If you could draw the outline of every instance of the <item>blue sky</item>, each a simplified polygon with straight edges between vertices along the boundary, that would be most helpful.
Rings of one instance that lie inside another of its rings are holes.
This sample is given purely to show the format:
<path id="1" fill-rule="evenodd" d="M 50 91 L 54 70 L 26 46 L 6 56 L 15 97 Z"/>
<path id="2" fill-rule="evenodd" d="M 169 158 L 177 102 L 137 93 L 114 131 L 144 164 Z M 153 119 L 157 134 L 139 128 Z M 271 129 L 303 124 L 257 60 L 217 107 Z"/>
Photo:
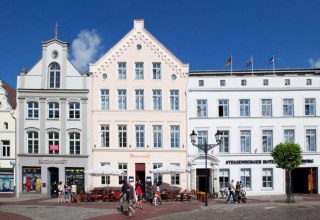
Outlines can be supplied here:
<path id="1" fill-rule="evenodd" d="M 14 0 L 1 0 L 0 5 L 0 24 L 1 32 L 0 36 L 2 52 L 0 64 L 0 78 L 9 83 L 12 87 L 16 88 L 16 76 L 24 66 L 28 71 L 41 57 L 41 42 L 54 38 L 54 27 L 56 20 L 59 24 L 59 39 L 70 43 L 70 59 L 75 62 L 79 57 L 79 45 L 87 42 L 88 56 L 81 59 L 87 62 L 93 62 L 106 52 L 126 34 L 133 26 L 133 20 L 139 18 L 144 19 L 146 29 L 153 35 L 184 63 L 190 63 L 190 70 L 226 70 L 231 67 L 223 66 L 229 57 L 233 55 L 233 69 L 245 69 L 246 60 L 253 55 L 253 69 L 271 68 L 268 64 L 268 59 L 275 53 L 275 68 L 299 68 L 320 67 L 320 0 L 230 0 L 226 1 L 204 0 L 106 0 L 57 0 L 53 1 L 45 0 L 22 1 Z"/>

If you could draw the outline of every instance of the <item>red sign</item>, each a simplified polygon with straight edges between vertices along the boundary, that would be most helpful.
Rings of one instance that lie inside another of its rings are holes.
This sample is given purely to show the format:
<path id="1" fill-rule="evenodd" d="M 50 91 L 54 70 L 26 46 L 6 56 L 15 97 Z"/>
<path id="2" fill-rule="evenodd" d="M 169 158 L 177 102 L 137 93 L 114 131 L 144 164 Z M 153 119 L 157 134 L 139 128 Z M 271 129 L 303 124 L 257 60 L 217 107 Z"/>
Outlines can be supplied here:
<path id="1" fill-rule="evenodd" d="M 49 150 L 59 150 L 59 145 L 50 145 L 49 148 Z"/>

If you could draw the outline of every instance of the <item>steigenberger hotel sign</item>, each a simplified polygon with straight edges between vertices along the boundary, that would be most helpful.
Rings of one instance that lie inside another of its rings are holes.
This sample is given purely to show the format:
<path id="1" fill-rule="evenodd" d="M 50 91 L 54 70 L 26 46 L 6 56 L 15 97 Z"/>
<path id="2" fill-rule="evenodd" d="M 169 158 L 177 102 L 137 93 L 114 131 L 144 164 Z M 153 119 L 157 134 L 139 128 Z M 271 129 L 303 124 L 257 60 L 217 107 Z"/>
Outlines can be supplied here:
<path id="1" fill-rule="evenodd" d="M 255 164 L 253 165 L 258 164 L 256 165 L 261 164 L 275 164 L 274 160 L 227 160 L 226 163 L 228 165 L 248 165 Z M 314 162 L 314 160 L 312 159 L 303 159 L 301 162 L 301 164 L 313 164 Z"/>

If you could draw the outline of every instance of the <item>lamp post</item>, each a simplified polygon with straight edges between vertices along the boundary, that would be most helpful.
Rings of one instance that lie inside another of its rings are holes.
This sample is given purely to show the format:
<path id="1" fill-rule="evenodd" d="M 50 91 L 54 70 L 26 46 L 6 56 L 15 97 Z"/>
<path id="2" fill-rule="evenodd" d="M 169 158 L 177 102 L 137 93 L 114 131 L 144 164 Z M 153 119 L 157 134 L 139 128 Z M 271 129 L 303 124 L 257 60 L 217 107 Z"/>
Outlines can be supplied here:
<path id="1" fill-rule="evenodd" d="M 205 153 L 205 161 L 206 179 L 205 188 L 206 188 L 205 192 L 206 196 L 205 201 L 205 206 L 208 206 L 208 178 L 207 161 L 207 157 L 208 151 L 215 147 L 219 145 L 221 140 L 221 133 L 218 129 L 215 135 L 216 143 L 217 144 L 207 144 L 206 142 L 203 144 L 196 144 L 197 135 L 194 130 L 193 130 L 191 134 L 190 135 L 191 142 L 193 146 L 195 146 L 201 150 L 203 150 Z"/>

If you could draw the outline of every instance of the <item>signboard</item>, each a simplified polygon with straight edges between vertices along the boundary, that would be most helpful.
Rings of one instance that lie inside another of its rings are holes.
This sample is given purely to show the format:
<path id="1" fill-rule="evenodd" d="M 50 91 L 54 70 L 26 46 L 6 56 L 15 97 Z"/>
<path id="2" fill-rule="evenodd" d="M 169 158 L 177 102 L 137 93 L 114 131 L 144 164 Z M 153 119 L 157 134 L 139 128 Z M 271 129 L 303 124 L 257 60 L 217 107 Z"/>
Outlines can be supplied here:
<path id="1" fill-rule="evenodd" d="M 146 179 L 147 182 L 151 182 L 151 176 L 147 176 Z"/>
<path id="2" fill-rule="evenodd" d="M 129 176 L 129 182 L 134 182 L 134 177 L 133 176 Z"/>
<path id="3" fill-rule="evenodd" d="M 59 150 L 59 145 L 50 145 L 49 148 L 49 150 Z"/>

